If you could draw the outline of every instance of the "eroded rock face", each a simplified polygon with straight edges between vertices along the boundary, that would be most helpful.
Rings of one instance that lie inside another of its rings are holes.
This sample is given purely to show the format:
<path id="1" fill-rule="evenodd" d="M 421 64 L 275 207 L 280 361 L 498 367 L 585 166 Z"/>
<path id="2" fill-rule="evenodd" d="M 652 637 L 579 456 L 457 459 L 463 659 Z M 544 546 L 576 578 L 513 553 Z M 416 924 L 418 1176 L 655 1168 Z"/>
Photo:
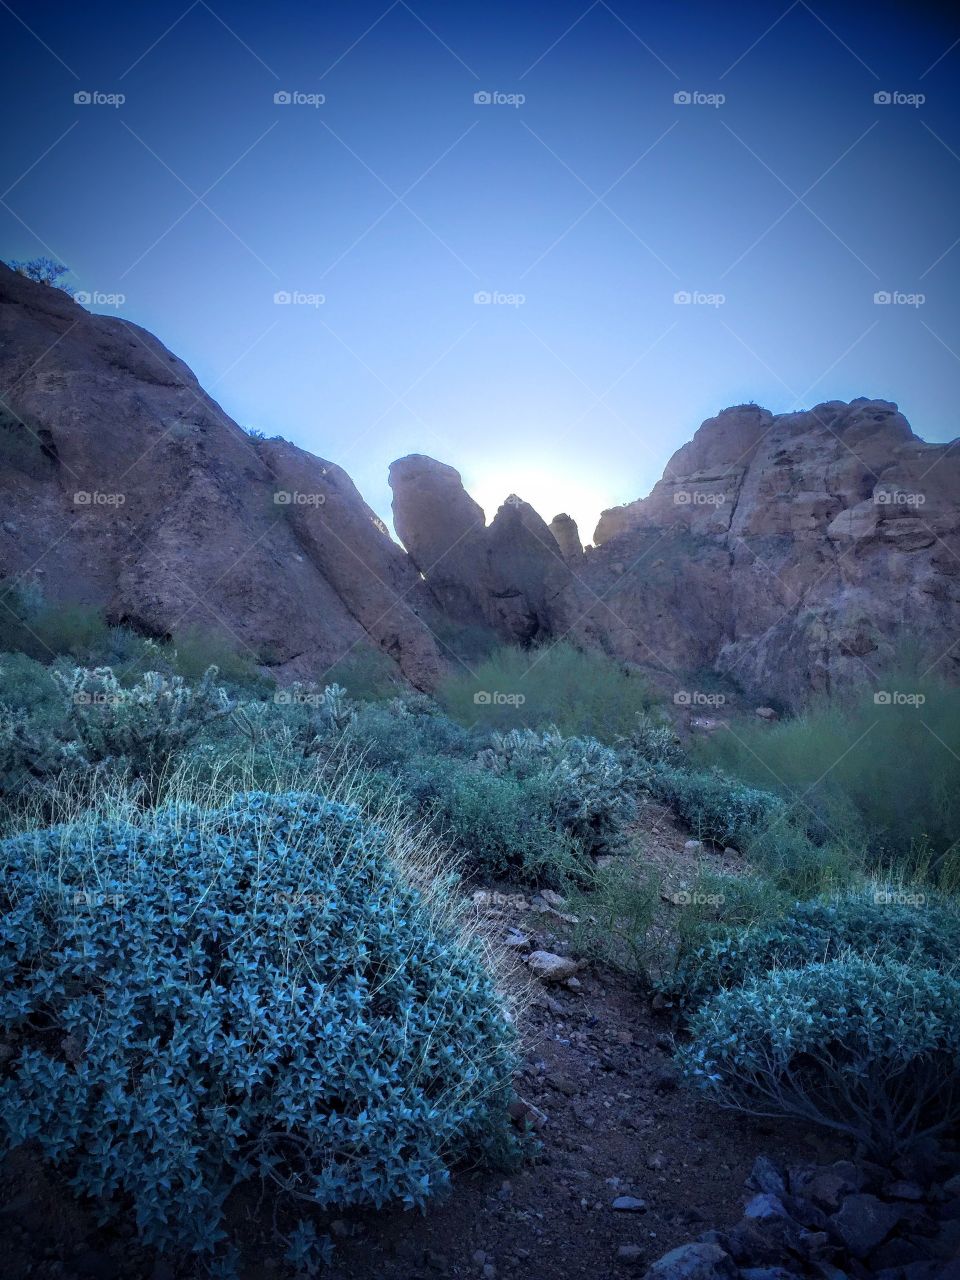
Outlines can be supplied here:
<path id="1" fill-rule="evenodd" d="M 549 527 L 560 548 L 561 554 L 566 562 L 576 569 L 583 560 L 584 552 L 576 521 L 566 513 L 562 513 L 555 516 L 550 523 Z"/>
<path id="2" fill-rule="evenodd" d="M 375 517 L 342 471 L 283 442 L 254 441 L 204 392 L 188 367 L 145 330 L 116 318 L 90 314 L 57 289 L 33 283 L 0 265 L 0 380 L 7 409 L 0 408 L 0 497 L 6 518 L 0 533 L 0 575 L 37 576 L 49 598 L 99 605 L 112 618 L 161 636 L 191 624 L 222 631 L 243 652 L 271 666 L 281 678 L 317 676 L 354 647 L 372 644 L 392 655 L 410 681 L 425 687 L 435 680 L 439 655 L 418 612 L 429 607 L 428 592 L 406 556 L 374 523 Z"/>
<path id="3" fill-rule="evenodd" d="M 423 455 L 412 455 L 391 464 L 390 472 L 395 527 L 409 554 L 444 610 L 458 623 L 490 625 L 505 640 L 524 644 L 562 634 L 566 624 L 572 578 L 559 546 L 549 527 L 530 505 L 511 494 L 487 527 L 483 511 L 463 489 L 460 475 L 453 468 Z"/>
<path id="4" fill-rule="evenodd" d="M 797 704 L 813 691 L 828 691 L 863 678 L 892 659 L 898 643 L 907 639 L 947 677 L 960 673 L 960 649 L 951 647 L 960 631 L 960 448 L 921 442 L 892 402 L 861 399 L 821 404 L 809 411 L 775 416 L 753 405 L 727 410 L 704 423 L 691 442 L 676 453 L 648 498 L 603 514 L 594 538 L 600 550 L 587 558 L 587 579 L 595 590 L 604 592 L 611 619 L 592 610 L 583 634 L 603 632 L 621 656 L 679 671 L 705 665 L 727 671 L 744 685 Z"/>

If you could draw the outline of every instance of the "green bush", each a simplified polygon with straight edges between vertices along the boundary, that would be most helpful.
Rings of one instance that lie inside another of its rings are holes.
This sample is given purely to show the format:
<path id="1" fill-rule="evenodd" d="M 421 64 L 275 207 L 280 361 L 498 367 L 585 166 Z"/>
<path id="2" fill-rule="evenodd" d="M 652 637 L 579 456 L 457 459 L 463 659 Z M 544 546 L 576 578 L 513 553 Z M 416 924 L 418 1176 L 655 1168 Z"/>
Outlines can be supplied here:
<path id="1" fill-rule="evenodd" d="M 782 816 L 785 811 L 782 801 L 770 792 L 745 786 L 716 770 L 697 772 L 668 765 L 654 765 L 648 774 L 646 784 L 655 798 L 670 806 L 681 820 L 702 840 L 743 849 L 753 836 Z"/>
<path id="2" fill-rule="evenodd" d="M 683 1074 L 722 1105 L 755 1115 L 801 1119 L 853 1137 L 875 1158 L 889 1160 L 907 1152 L 915 1143 L 955 1126 L 960 1120 L 960 1095 L 955 1087 L 960 1068 L 960 982 L 946 973 L 894 961 L 850 957 L 752 976 L 742 987 L 720 992 L 696 1013 L 690 1024 L 690 1041 L 677 1054 Z"/>
<path id="3" fill-rule="evenodd" d="M 522 784 L 537 780 L 546 790 L 555 819 L 576 841 L 586 855 L 598 855 L 622 852 L 626 838 L 626 826 L 635 816 L 637 805 L 625 789 L 623 769 L 615 753 L 594 739 L 562 736 L 554 727 L 542 733 L 526 730 L 513 730 L 506 734 L 492 733 L 490 746 L 479 753 L 478 759 L 482 766 L 502 777 L 512 777 Z"/>
<path id="4" fill-rule="evenodd" d="M 187 682 L 200 681 L 211 666 L 218 668 L 221 683 L 247 692 L 266 693 L 274 687 L 274 681 L 258 672 L 255 656 L 219 632 L 197 626 L 191 626 L 177 632 L 170 643 L 161 650 L 168 663 L 171 673 L 181 676 Z"/>
<path id="5" fill-rule="evenodd" d="M 661 985 L 661 991 L 675 1006 L 689 1008 L 699 1005 L 720 988 L 729 988 L 777 968 L 794 968 L 838 958 L 848 953 L 913 963 L 934 968 L 948 968 L 960 955 L 960 913 L 947 901 L 930 900 L 921 893 L 880 886 L 831 900 L 796 903 L 783 917 L 745 929 L 731 922 L 716 927 L 705 940 L 694 937 L 680 948 L 673 973 Z"/>
<path id="6" fill-rule="evenodd" d="M 796 717 L 771 725 L 746 726 L 736 734 L 715 735 L 700 748 L 706 757 L 748 784 L 776 791 L 817 843 L 833 843 L 859 850 L 862 845 L 873 865 L 903 864 L 913 850 L 925 848 L 930 880 L 947 888 L 960 884 L 960 854 L 955 846 L 960 838 L 960 689 L 928 676 L 920 677 L 905 664 L 879 679 L 881 702 L 870 688 L 816 703 Z"/>
<path id="7" fill-rule="evenodd" d="M 354 807 L 309 793 L 249 793 L 211 810 L 187 802 L 128 821 L 98 819 L 34 832 L 0 843 L 0 1027 L 14 1051 L 0 1082 L 0 1129 L 9 1148 L 33 1139 L 46 1159 L 66 1169 L 74 1187 L 112 1210 L 132 1204 L 141 1238 L 155 1246 L 228 1261 L 224 1203 L 235 1184 L 260 1181 L 277 1201 L 281 1224 L 298 1203 L 323 1207 L 420 1205 L 446 1186 L 452 1164 L 494 1147 L 503 1137 L 512 1066 L 510 1025 L 480 948 L 460 930 L 448 890 L 415 870 L 405 833 L 371 826 Z M 309 1223 L 288 1237 L 294 1259 L 312 1237 Z"/>
<path id="8" fill-rule="evenodd" d="M 633 729 L 638 712 L 648 711 L 656 699 L 641 674 L 595 650 L 583 651 L 564 641 L 548 647 L 529 650 L 502 648 L 478 665 L 473 673 L 452 675 L 441 684 L 438 696 L 453 717 L 464 724 L 484 726 L 505 731 L 515 727 L 557 727 L 565 736 L 590 736 L 609 744 Z"/>
<path id="9" fill-rule="evenodd" d="M 552 807 L 553 795 L 546 781 L 537 777 L 523 781 L 486 770 L 473 761 L 431 756 L 414 760 L 404 774 L 400 787 L 413 800 L 415 811 L 461 854 L 469 871 L 488 879 L 510 876 L 530 883 L 562 887 L 568 878 L 581 875 L 583 857 L 574 839 L 557 824 Z"/>

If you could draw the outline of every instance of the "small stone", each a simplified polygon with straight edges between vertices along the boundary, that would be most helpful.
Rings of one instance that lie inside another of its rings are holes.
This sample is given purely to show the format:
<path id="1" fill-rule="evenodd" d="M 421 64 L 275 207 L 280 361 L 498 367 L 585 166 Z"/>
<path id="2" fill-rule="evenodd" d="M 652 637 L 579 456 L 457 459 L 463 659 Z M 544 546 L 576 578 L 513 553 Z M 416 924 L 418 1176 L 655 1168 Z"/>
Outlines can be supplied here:
<path id="1" fill-rule="evenodd" d="M 539 896 L 550 906 L 558 909 L 563 905 L 565 900 L 562 895 L 554 891 L 547 889 L 542 889 Z"/>
<path id="2" fill-rule="evenodd" d="M 862 1258 L 884 1241 L 903 1217 L 903 1207 L 886 1204 L 873 1195 L 857 1193 L 846 1197 L 840 1210 L 832 1216 L 832 1224 L 854 1257 Z"/>
<path id="3" fill-rule="evenodd" d="M 745 1218 L 763 1221 L 775 1218 L 789 1218 L 789 1214 L 781 1200 L 775 1195 L 764 1192 L 754 1196 L 746 1205 L 744 1213 Z"/>
<path id="4" fill-rule="evenodd" d="M 504 945 L 512 949 L 519 950 L 525 950 L 529 948 L 531 944 L 531 940 L 527 935 L 515 930 L 510 930 L 504 941 Z"/>
<path id="5" fill-rule="evenodd" d="M 645 1201 L 639 1198 L 628 1195 L 623 1195 L 614 1199 L 611 1205 L 612 1209 L 619 1212 L 624 1212 L 641 1213 L 646 1212 L 647 1206 Z"/>
<path id="6" fill-rule="evenodd" d="M 700 852 L 703 848 L 703 842 L 695 839 L 689 839 L 684 844 L 684 850 L 689 853 Z"/>
<path id="7" fill-rule="evenodd" d="M 738 857 L 738 850 L 730 846 L 728 846 L 723 849 L 723 856 L 730 857 Z"/>
<path id="8" fill-rule="evenodd" d="M 778 719 L 778 714 L 774 709 L 768 706 L 755 707 L 755 714 L 760 718 L 767 721 L 774 721 Z"/>
<path id="9" fill-rule="evenodd" d="M 772 1196 L 783 1197 L 787 1191 L 785 1179 L 774 1163 L 766 1156 L 761 1155 L 756 1158 L 747 1182 L 748 1187 L 762 1193 L 767 1193 Z"/>
<path id="10" fill-rule="evenodd" d="M 485 1264 L 487 1260 L 487 1255 L 485 1251 L 481 1250 L 476 1250 L 472 1256 L 472 1260 L 476 1265 L 481 1266 Z"/>
<path id="11" fill-rule="evenodd" d="M 565 988 L 572 991 L 577 992 L 581 991 L 583 988 L 583 984 L 575 977 L 569 977 L 564 983 Z"/>
<path id="12" fill-rule="evenodd" d="M 667 1161 L 665 1155 L 658 1151 L 647 1158 L 646 1164 L 649 1169 L 654 1170 L 661 1170 L 666 1167 Z"/>
<path id="13" fill-rule="evenodd" d="M 528 956 L 526 962 L 533 973 L 545 982 L 562 982 L 576 974 L 578 967 L 577 962 L 568 957 L 563 957 L 547 951 L 540 950 L 532 953 Z"/>
<path id="14" fill-rule="evenodd" d="M 488 1262 L 483 1265 L 481 1273 L 485 1280 L 495 1280 L 496 1274 L 497 1274 L 495 1264 Z"/>

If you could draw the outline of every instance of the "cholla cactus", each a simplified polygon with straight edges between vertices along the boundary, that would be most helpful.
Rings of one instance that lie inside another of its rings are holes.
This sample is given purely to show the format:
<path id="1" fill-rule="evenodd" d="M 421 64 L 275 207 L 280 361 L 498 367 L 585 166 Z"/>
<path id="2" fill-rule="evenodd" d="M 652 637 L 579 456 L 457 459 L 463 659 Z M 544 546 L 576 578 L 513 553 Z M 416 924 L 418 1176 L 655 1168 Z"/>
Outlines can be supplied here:
<path id="1" fill-rule="evenodd" d="M 233 707 L 223 688 L 216 685 L 217 667 L 210 667 L 196 685 L 188 685 L 181 676 L 166 677 L 156 672 L 147 672 L 138 684 L 125 689 L 109 667 L 92 669 L 76 668 L 69 675 L 52 672 L 67 701 L 70 720 L 81 748 L 91 763 L 112 760 L 125 764 L 134 774 L 145 779 L 156 779 L 172 753 L 184 748 L 209 724 L 228 715 Z"/>
<path id="2" fill-rule="evenodd" d="M 622 845 L 625 825 L 635 814 L 635 803 L 624 788 L 624 770 L 614 751 L 592 738 L 565 738 L 555 727 L 540 733 L 527 729 L 515 729 L 505 734 L 495 733 L 491 736 L 492 745 L 480 753 L 478 759 L 483 766 L 502 776 L 509 775 L 521 781 L 536 778 L 546 782 L 553 797 L 556 815 L 561 825 L 581 842 L 586 853 L 596 854 L 612 852 Z"/>

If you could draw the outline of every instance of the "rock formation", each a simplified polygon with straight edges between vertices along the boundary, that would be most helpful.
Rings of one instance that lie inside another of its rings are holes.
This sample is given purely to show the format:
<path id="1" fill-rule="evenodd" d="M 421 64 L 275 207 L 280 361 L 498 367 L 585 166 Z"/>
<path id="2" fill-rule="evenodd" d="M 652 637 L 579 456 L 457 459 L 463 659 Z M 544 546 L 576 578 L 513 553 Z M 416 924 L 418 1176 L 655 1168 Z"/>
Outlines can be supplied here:
<path id="1" fill-rule="evenodd" d="M 877 400 L 824 403 L 809 411 L 775 416 L 753 405 L 729 409 L 707 421 L 667 465 L 664 476 L 647 498 L 603 514 L 595 535 L 599 550 L 588 558 L 587 581 L 604 599 L 604 612 L 593 609 L 585 627 L 603 632 L 622 657 L 676 671 L 710 665 L 728 673 L 745 686 L 775 694 L 787 703 L 864 678 L 892 659 L 899 644 L 907 640 L 924 661 L 948 677 L 960 673 L 960 447 L 922 442 L 893 403 Z"/>
<path id="2" fill-rule="evenodd" d="M 410 455 L 391 464 L 390 473 L 395 528 L 412 559 L 443 608 L 456 622 L 491 626 L 504 640 L 527 643 L 560 635 L 566 628 L 566 598 L 571 586 L 571 576 L 552 531 L 530 505 L 511 494 L 487 528 L 483 511 L 463 489 L 460 475 L 453 468 L 422 455 Z"/>
<path id="3" fill-rule="evenodd" d="M 674 456 L 649 497 L 605 512 L 586 552 L 571 517 L 558 515 L 550 526 L 520 498 L 510 496 L 489 524 L 452 467 L 418 454 L 400 459 L 389 469 L 398 546 L 341 469 L 281 440 L 254 439 L 227 417 L 182 361 L 145 330 L 117 318 L 89 314 L 67 296 L 0 267 L 0 495 L 0 575 L 37 578 L 50 598 L 102 606 L 110 619 L 162 637 L 192 623 L 218 629 L 281 678 L 318 677 L 344 654 L 370 645 L 394 658 L 402 675 L 421 689 L 434 686 L 444 664 L 435 632 L 482 624 L 506 641 L 528 644 L 566 636 L 658 672 L 678 688 L 690 688 L 690 673 L 705 667 L 725 672 L 748 690 L 790 704 L 863 678 L 888 663 L 903 639 L 939 674 L 960 675 L 960 445 L 925 444 L 893 404 L 879 399 L 824 403 L 806 412 L 775 415 L 753 404 L 731 408 L 708 420 Z"/>
<path id="4" fill-rule="evenodd" d="M 50 598 L 103 606 L 109 618 L 161 637 L 192 623 L 220 631 L 241 650 L 286 677 L 317 675 L 357 646 L 375 645 L 396 659 L 404 676 L 422 688 L 434 684 L 439 668 L 437 648 L 420 614 L 433 607 L 423 583 L 403 551 L 393 542 L 342 471 L 286 443 L 251 439 L 202 389 L 188 367 L 145 330 L 119 319 L 90 314 L 58 289 L 36 284 L 0 265 L 0 488 L 5 518 L 0 531 L 0 576 L 36 576 Z"/>

